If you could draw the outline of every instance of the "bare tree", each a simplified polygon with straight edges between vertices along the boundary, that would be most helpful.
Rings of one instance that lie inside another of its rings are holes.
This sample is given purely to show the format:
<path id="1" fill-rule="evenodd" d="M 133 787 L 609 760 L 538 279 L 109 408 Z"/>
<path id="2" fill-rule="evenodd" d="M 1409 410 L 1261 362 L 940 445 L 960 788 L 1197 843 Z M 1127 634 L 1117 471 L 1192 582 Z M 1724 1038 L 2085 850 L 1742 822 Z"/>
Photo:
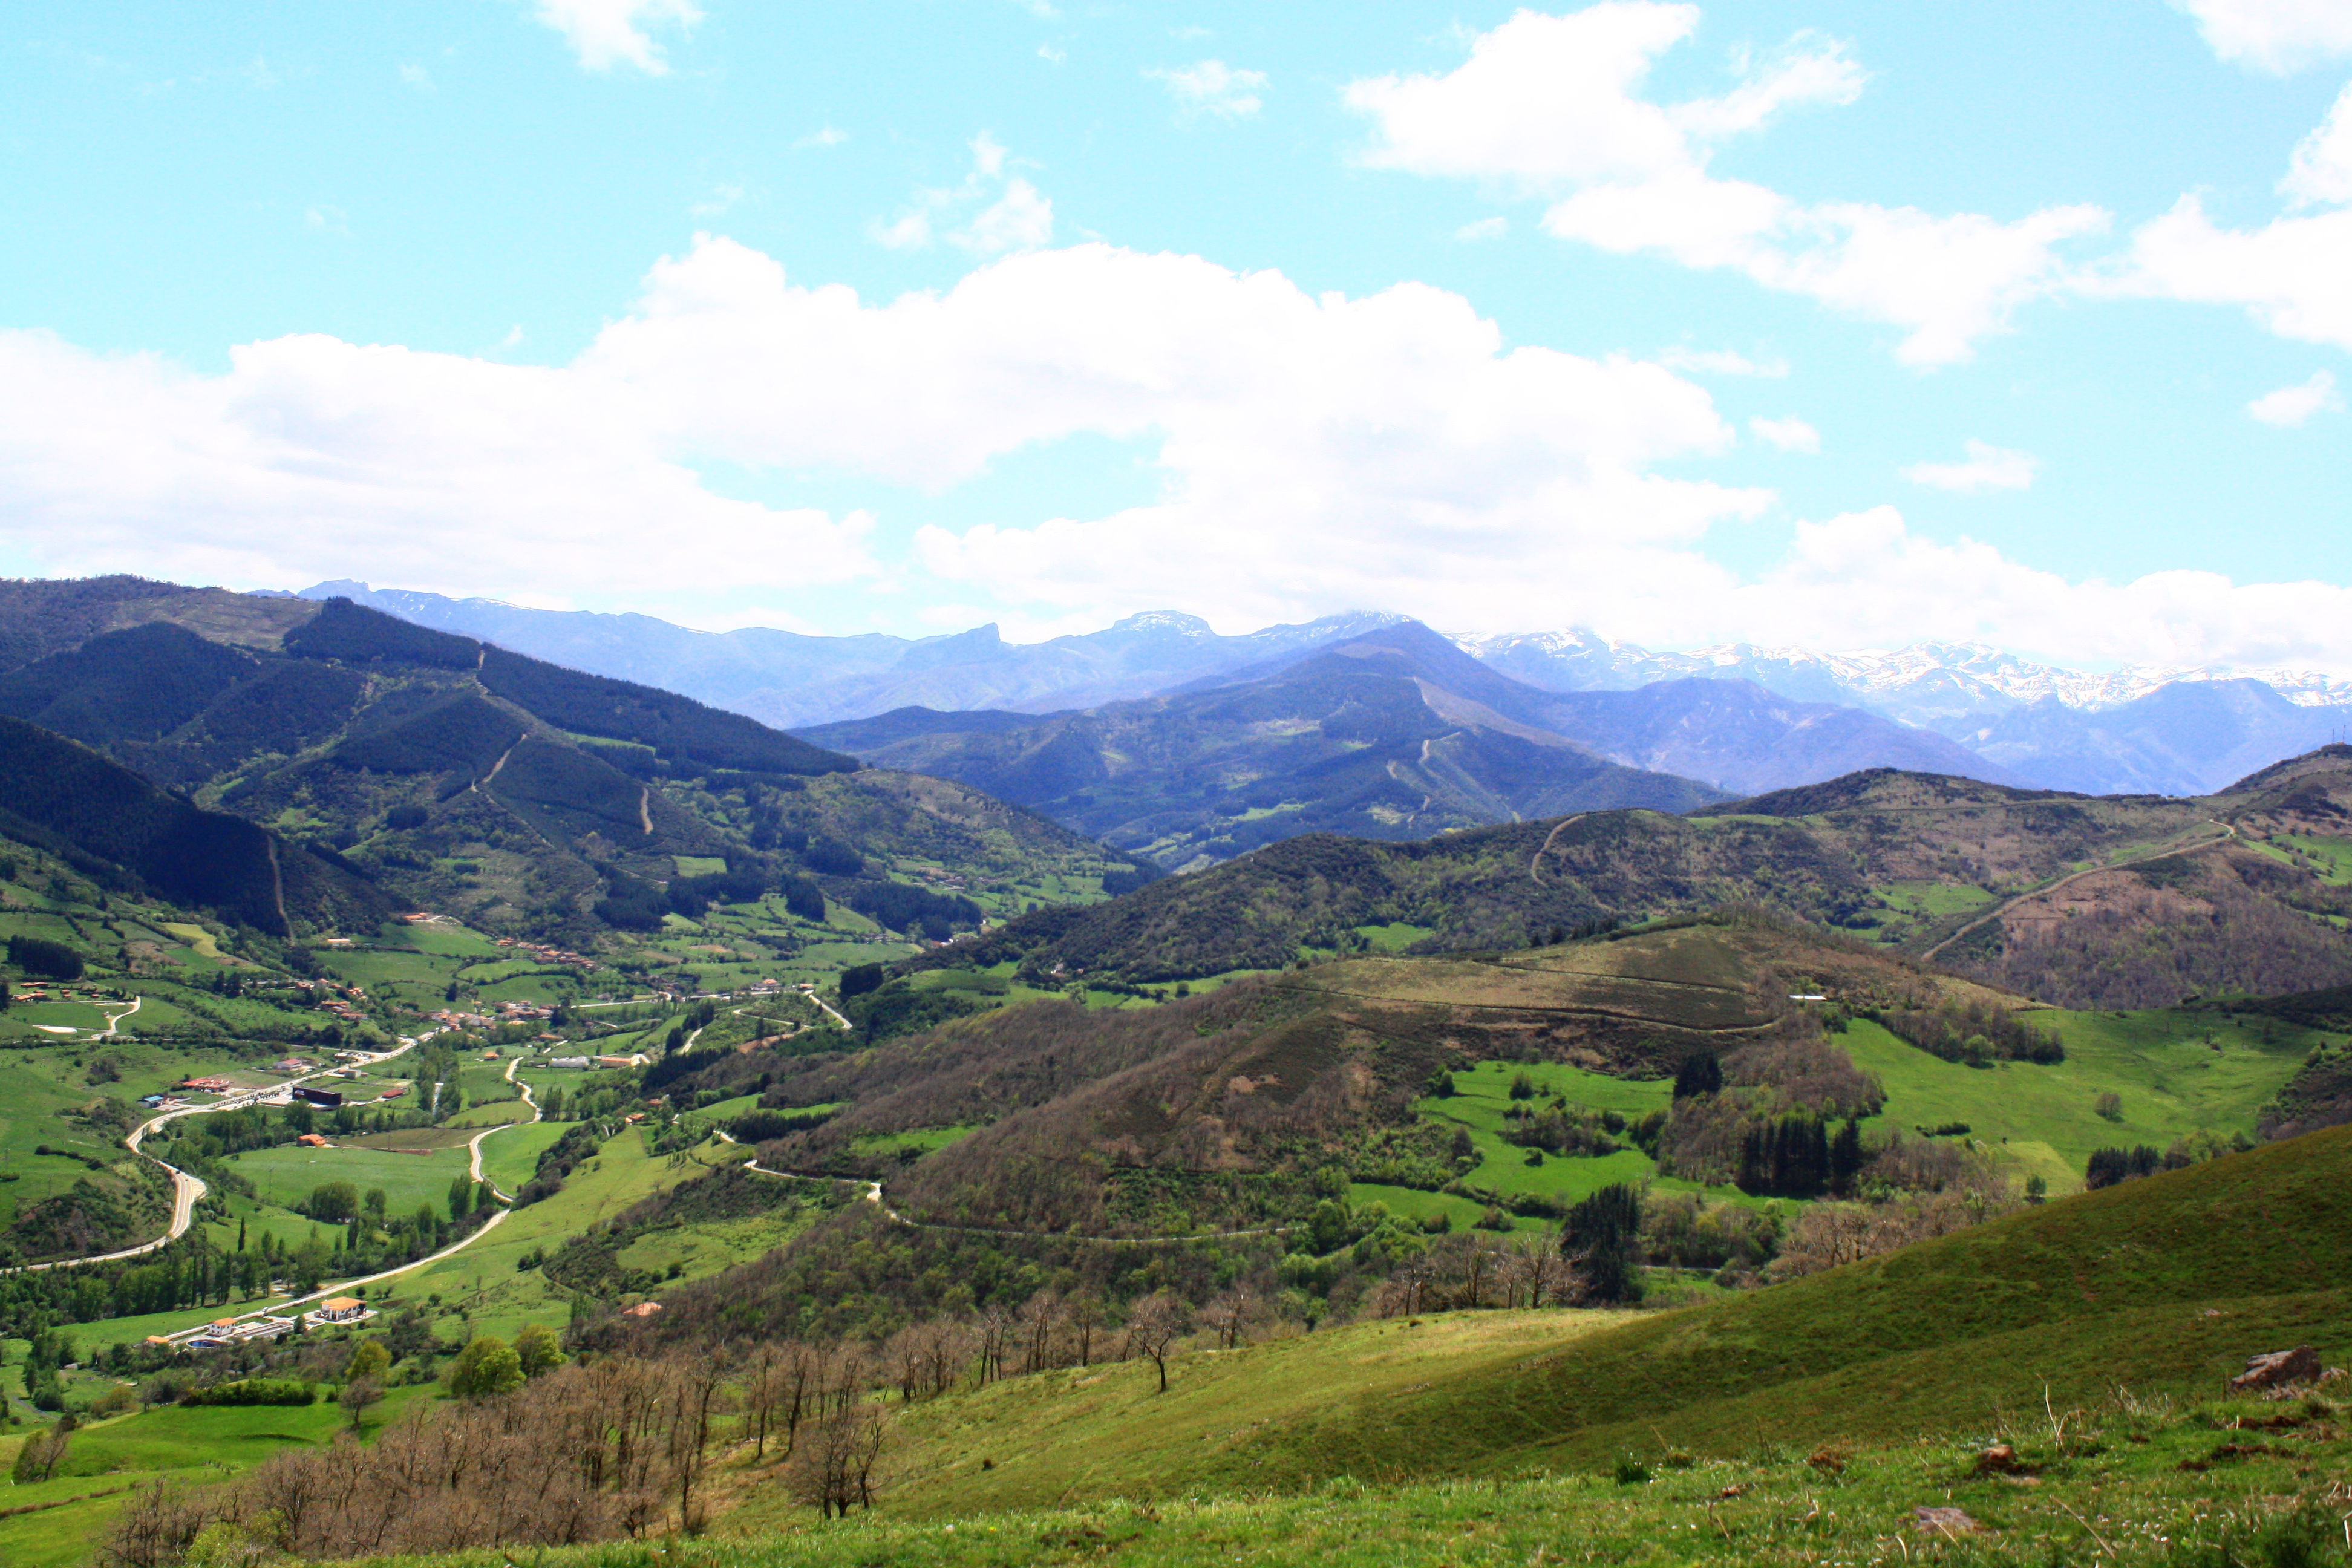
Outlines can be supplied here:
<path id="1" fill-rule="evenodd" d="M 871 1509 L 873 1489 L 873 1473 L 887 1437 L 887 1421 L 882 1410 L 868 1404 L 835 1412 L 813 1428 L 805 1444 L 796 1450 L 785 1475 L 788 1487 L 796 1500 L 818 1508 L 821 1517 L 845 1517 L 852 1504 Z"/>
<path id="2" fill-rule="evenodd" d="M 1237 1286 L 1211 1301 L 1202 1314 L 1202 1323 L 1215 1336 L 1220 1349 L 1232 1350 L 1240 1343 L 1255 1300 L 1246 1286 Z"/>
<path id="3" fill-rule="evenodd" d="M 373 1377 L 360 1377 L 347 1384 L 338 1396 L 338 1402 L 348 1416 L 352 1429 L 357 1431 L 362 1428 L 367 1410 L 383 1400 L 383 1392 Z"/>
<path id="4" fill-rule="evenodd" d="M 1090 1366 L 1095 1331 L 1103 1321 L 1103 1303 L 1098 1294 L 1090 1289 L 1079 1293 L 1070 1303 L 1069 1316 L 1076 1341 L 1076 1352 L 1078 1366 Z"/>
<path id="5" fill-rule="evenodd" d="M 1189 1310 L 1180 1299 L 1162 1289 L 1144 1298 L 1130 1310 L 1126 1326 L 1126 1340 L 1132 1352 L 1150 1358 L 1159 1374 L 1159 1391 L 1164 1393 L 1167 1387 L 1167 1362 L 1176 1343 L 1189 1325 Z"/>

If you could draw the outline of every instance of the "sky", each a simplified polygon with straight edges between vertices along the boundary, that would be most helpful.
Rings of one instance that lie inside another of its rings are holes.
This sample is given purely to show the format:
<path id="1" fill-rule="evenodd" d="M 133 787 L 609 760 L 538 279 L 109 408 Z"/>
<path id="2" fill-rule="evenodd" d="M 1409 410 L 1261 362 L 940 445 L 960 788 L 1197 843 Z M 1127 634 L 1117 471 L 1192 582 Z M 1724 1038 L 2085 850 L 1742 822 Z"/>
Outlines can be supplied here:
<path id="1" fill-rule="evenodd" d="M 928 635 L 994 620 L 1024 640 L 1177 608 L 1230 632 L 1360 607 L 1470 633 L 1586 626 L 1659 648 L 1746 641 L 1832 649 L 1972 639 L 2062 663 L 2352 668 L 2352 0 L 1604 4 L 1087 4 L 1080 0 L 415 0 L 393 7 L 88 2 L 19 14 L 0 63 L 0 574 L 117 572 L 265 589 L 337 578 L 541 605 L 643 611 L 694 626 Z"/>

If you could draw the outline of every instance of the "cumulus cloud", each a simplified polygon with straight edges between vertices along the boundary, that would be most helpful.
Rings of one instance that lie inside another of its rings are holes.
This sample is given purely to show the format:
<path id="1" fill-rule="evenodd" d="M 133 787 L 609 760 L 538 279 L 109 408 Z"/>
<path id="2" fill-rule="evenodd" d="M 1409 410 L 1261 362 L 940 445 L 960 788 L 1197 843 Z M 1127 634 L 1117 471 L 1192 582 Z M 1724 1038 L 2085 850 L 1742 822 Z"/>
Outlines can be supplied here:
<path id="1" fill-rule="evenodd" d="M 2322 369 L 2302 384 L 2280 388 L 2252 400 L 2247 406 L 2249 416 L 2260 422 L 2282 428 L 2299 427 L 2316 413 L 2340 411 L 2346 406 L 2333 374 Z"/>
<path id="2" fill-rule="evenodd" d="M 1792 416 L 1776 419 L 1759 416 L 1748 420 L 1750 431 L 1759 440 L 1779 451 L 1817 454 L 1821 448 L 1821 437 L 1818 430 L 1803 419 Z"/>
<path id="3" fill-rule="evenodd" d="M 703 19 L 703 13 L 693 0 L 538 0 L 536 19 L 564 36 L 583 68 L 604 72 L 623 64 L 656 76 L 667 74 L 669 68 L 660 46 L 656 44 L 647 29 L 667 26 L 686 30 Z"/>
<path id="4" fill-rule="evenodd" d="M 2327 118 L 2296 147 L 2280 188 L 2297 206 L 2352 204 L 2352 85 L 2347 85 L 2336 99 Z"/>
<path id="5" fill-rule="evenodd" d="M 425 587 L 552 594 L 593 592 L 620 581 L 676 592 L 748 575 L 836 583 L 872 569 L 864 541 L 869 520 L 723 499 L 667 451 L 627 392 L 590 375 L 302 335 L 239 346 L 223 375 L 194 375 L 152 357 L 100 357 L 39 332 L 0 333 L 0 470 L 8 476 L 0 531 L 55 572 L 132 570 L 199 581 L 276 583 L 356 574 Z"/>
<path id="6" fill-rule="evenodd" d="M 1679 346 L 1665 350 L 1658 357 L 1660 363 L 1669 367 L 1700 374 L 1779 379 L 1788 376 L 1790 366 L 1781 359 L 1758 360 L 1732 350 L 1706 351 Z"/>
<path id="7" fill-rule="evenodd" d="M 2320 60 L 2352 53 L 2352 6 L 2340 0 L 2173 0 L 2177 7 L 2195 16 L 2209 45 L 2219 58 L 2283 74 Z"/>
<path id="8" fill-rule="evenodd" d="M 1234 629 L 1353 607 L 1391 608 L 1470 631 L 1585 624 L 1654 644 L 1754 639 L 1832 647 L 1971 637 L 2077 659 L 2352 665 L 2352 594 L 2325 584 L 2235 584 L 2207 574 L 2161 574 L 2125 584 L 2070 582 L 1976 542 L 1919 536 L 1891 507 L 1794 525 L 1790 548 L 1762 573 L 1738 573 L 1710 557 L 1711 535 L 1766 513 L 1771 492 L 1715 484 L 1690 469 L 1737 443 L 1706 391 L 1657 363 L 1514 345 L 1456 294 L 1414 283 L 1360 298 L 1307 292 L 1283 276 L 1097 245 L 1003 255 L 946 289 L 868 301 L 845 287 L 795 284 L 773 258 L 719 237 L 653 267 L 636 301 L 570 364 L 537 368 L 304 335 L 241 346 L 219 375 L 81 350 L 41 332 L 0 333 L 0 541 L 56 573 L 131 569 L 186 579 L 282 584 L 339 575 L 509 599 L 712 594 L 823 618 L 824 584 L 875 580 L 936 606 L 994 604 L 1008 623 L 1077 626 L 1174 603 Z M 1136 444 L 1160 476 L 1156 496 L 1108 513 L 961 530 L 719 496 L 697 466 L 936 493 L 974 479 L 1003 458 L 1085 435 Z"/>
<path id="9" fill-rule="evenodd" d="M 1508 219 L 1499 215 L 1494 215 L 1464 225 L 1455 231 L 1454 237 L 1459 241 L 1473 243 L 1503 237 L 1508 232 Z"/>
<path id="10" fill-rule="evenodd" d="M 1149 69 L 1143 75 L 1164 85 L 1181 110 L 1188 115 L 1208 114 L 1229 120 L 1255 115 L 1263 108 L 1263 94 L 1269 86 L 1269 78 L 1262 71 L 1232 68 L 1211 58 L 1184 68 Z"/>
<path id="11" fill-rule="evenodd" d="M 1788 556 L 1753 582 L 1727 586 L 1714 601 L 1692 606 L 1696 615 L 1749 640 L 1825 646 L 1898 646 L 1922 640 L 1979 641 L 2076 662 L 2116 660 L 2164 665 L 2294 666 L 2352 670 L 2352 589 L 2316 581 L 2242 584 L 2214 573 L 2168 570 L 2123 583 L 2075 581 L 2013 561 L 1988 543 L 1963 539 L 1948 543 L 1913 534 L 1895 508 L 1883 507 L 1798 526 Z M 1642 641 L 1645 633 L 1631 626 L 1619 634 Z"/>
<path id="12" fill-rule="evenodd" d="M 1365 157 L 1373 166 L 1475 181 L 1502 195 L 1545 200 L 1547 231 L 1617 253 L 1656 253 L 1693 268 L 1739 269 L 1765 287 L 1811 297 L 1844 313 L 1903 329 L 1898 358 L 1915 364 L 1939 364 L 1969 358 L 1978 339 L 2004 329 L 2017 305 L 2061 286 L 2067 273 L 2060 246 L 2105 228 L 2107 215 L 2095 206 L 2050 206 L 2011 223 L 1976 214 L 1940 215 L 1855 202 L 1798 203 L 1758 184 L 1715 177 L 1708 165 L 1719 143 L 1758 132 L 1790 110 L 1853 102 L 1866 77 L 1842 42 L 1801 33 L 1780 51 L 1747 58 L 1741 80 L 1727 94 L 1664 105 L 1642 95 L 1654 60 L 1689 37 L 1700 19 L 1696 5 L 1607 0 L 1559 17 L 1525 10 L 1473 42 L 1467 61 L 1446 74 L 1359 79 L 1347 89 L 1348 103 L 1374 121 L 1379 141 Z"/>
<path id="13" fill-rule="evenodd" d="M 1902 468 L 1902 477 L 1916 484 L 1958 493 L 1975 493 L 1990 489 L 2024 489 L 2032 486 L 2040 465 L 2037 458 L 2025 452 L 1996 447 L 1973 437 L 1965 443 L 1966 459 L 1949 463 L 1921 462 Z"/>
<path id="14" fill-rule="evenodd" d="M 2288 198 L 2290 212 L 2258 227 L 2234 228 L 2215 222 L 2194 193 L 2181 197 L 2170 210 L 2136 231 L 2128 253 L 2103 273 L 2083 279 L 2085 292 L 2241 306 L 2271 332 L 2293 340 L 2352 348 L 2352 86 L 2336 98 L 2326 119 L 2295 147 L 2278 188 Z M 2352 4 L 2338 4 L 2335 9 L 2352 18 Z"/>
<path id="15" fill-rule="evenodd" d="M 892 222 L 874 225 L 872 237 L 888 249 L 920 249 L 940 236 L 940 222 L 951 222 L 958 212 L 971 213 L 968 222 L 943 230 L 946 240 L 980 257 L 1040 247 L 1051 243 L 1055 223 L 1052 202 L 1024 177 L 1008 174 L 1009 151 L 984 131 L 970 143 L 973 168 L 960 186 L 919 189 L 910 207 Z"/>

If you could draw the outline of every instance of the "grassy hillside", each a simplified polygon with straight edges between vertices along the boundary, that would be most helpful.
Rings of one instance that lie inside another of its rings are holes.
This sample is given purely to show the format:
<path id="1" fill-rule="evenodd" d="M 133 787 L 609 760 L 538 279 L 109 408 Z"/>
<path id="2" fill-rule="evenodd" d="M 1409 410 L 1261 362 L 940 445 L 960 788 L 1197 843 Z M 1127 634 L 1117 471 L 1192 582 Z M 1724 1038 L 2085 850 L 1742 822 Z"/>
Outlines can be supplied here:
<path id="1" fill-rule="evenodd" d="M 1165 1497 L 1312 1486 L 1341 1475 L 1384 1479 L 1604 1468 L 1619 1457 L 1734 1459 L 1775 1442 L 1801 1452 L 1829 1443 L 1892 1445 L 1928 1434 L 1950 1439 L 2040 1422 L 2045 1384 L 2057 1410 L 2099 1404 L 2122 1385 L 2146 1399 L 2202 1399 L 2252 1352 L 2310 1342 L 2335 1365 L 2352 1356 L 2352 1128 L 2311 1136 L 2127 1186 L 2063 1200 L 1975 1230 L 1710 1306 L 1627 1318 L 1579 1312 L 1462 1314 L 1384 1321 L 1179 1360 L 1165 1400 L 1155 1394 L 1150 1365 L 1053 1372 L 908 1411 L 895 1512 L 937 1515 L 1093 1500 Z"/>
<path id="2" fill-rule="evenodd" d="M 1286 966 L 1301 957 L 1407 947 L 1423 952 L 1519 947 L 1567 931 L 1750 900 L 1913 954 L 1932 954 L 2001 987 L 2076 1008 L 2164 1006 L 2200 994 L 2279 994 L 2352 982 L 2352 889 L 2334 879 L 2352 800 L 2352 748 L 2332 747 L 2263 773 L 2210 799 L 2097 798 L 1880 770 L 1680 816 L 1617 810 L 1465 831 L 1406 845 L 1308 835 L 1150 889 L 1101 909 L 1047 910 L 914 961 L 915 967 L 1016 967 L 1020 974 L 1156 984 Z"/>

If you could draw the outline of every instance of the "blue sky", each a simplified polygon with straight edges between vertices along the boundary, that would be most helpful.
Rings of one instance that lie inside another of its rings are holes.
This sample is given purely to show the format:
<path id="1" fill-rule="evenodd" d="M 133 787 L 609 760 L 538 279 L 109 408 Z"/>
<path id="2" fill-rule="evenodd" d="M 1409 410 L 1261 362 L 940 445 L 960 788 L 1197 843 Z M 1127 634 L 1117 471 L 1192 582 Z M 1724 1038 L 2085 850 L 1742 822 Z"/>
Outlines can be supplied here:
<path id="1" fill-rule="evenodd" d="M 380 9 L 93 4 L 20 20 L 0 59 L 0 569 L 41 574 L 113 570 L 270 587 L 328 577 L 730 624 L 924 633 L 998 618 L 1017 637 L 1089 627 L 1145 606 L 1192 609 L 1228 630 L 1359 605 L 1468 631 L 1588 625 L 1663 647 L 1747 638 L 1836 647 L 1969 637 L 2063 660 L 2352 666 L 2352 0 L 2119 0 L 2075 5 L 1129 5 L 935 0 L 796 7 L 713 0 L 453 0 Z"/>

